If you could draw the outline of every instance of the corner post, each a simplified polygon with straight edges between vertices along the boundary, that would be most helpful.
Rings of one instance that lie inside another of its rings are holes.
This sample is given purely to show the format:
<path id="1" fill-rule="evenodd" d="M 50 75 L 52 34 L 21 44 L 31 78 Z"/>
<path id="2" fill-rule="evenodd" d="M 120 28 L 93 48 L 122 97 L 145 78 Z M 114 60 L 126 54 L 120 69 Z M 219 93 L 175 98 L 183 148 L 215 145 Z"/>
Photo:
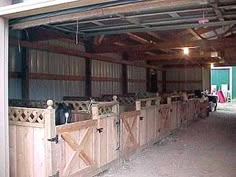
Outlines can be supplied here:
<path id="1" fill-rule="evenodd" d="M 56 133 L 55 116 L 55 109 L 53 109 L 53 102 L 52 100 L 48 100 L 47 103 L 47 108 L 45 116 L 45 142 L 46 164 L 46 176 L 52 177 L 55 176 L 59 176 L 59 174 L 57 171 L 57 166 L 56 149 L 56 143 L 58 142 L 54 142 L 48 141 L 48 140 L 56 137 Z"/>

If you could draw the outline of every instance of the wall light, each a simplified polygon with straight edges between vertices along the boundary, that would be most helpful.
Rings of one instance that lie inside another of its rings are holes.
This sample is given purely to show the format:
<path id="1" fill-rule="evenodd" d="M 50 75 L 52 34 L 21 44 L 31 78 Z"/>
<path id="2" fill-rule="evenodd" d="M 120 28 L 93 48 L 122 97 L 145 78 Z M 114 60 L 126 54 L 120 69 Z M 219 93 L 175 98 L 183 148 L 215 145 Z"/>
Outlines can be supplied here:
<path id="1" fill-rule="evenodd" d="M 185 55 L 189 55 L 189 48 L 185 47 L 183 49 L 183 54 Z"/>

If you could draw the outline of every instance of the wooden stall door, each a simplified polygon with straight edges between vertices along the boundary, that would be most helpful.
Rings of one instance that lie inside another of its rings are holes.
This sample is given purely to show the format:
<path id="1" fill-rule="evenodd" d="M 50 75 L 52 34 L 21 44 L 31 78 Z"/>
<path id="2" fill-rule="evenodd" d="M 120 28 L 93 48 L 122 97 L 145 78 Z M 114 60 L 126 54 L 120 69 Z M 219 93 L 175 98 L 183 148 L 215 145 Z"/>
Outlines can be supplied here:
<path id="1" fill-rule="evenodd" d="M 95 155 L 96 153 L 96 161 L 98 165 L 98 167 L 103 167 L 103 166 L 108 164 L 117 159 L 119 154 L 119 134 L 118 136 L 119 131 L 118 129 L 119 124 L 117 116 L 114 116 L 105 118 L 98 119 L 98 120 L 95 138 L 96 143 Z"/>
<path id="2" fill-rule="evenodd" d="M 171 115 L 172 109 L 171 105 L 160 105 L 159 111 L 160 121 L 161 122 L 160 127 L 160 132 L 161 136 L 165 136 L 171 129 Z"/>
<path id="3" fill-rule="evenodd" d="M 177 114 L 178 108 L 178 104 L 179 103 L 175 102 L 173 103 L 172 104 L 171 119 L 171 129 L 173 130 L 177 128 L 178 126 Z"/>
<path id="4" fill-rule="evenodd" d="M 142 109 L 140 113 L 140 119 L 139 117 L 140 121 L 140 127 L 139 132 L 140 136 L 139 140 L 140 144 L 141 147 L 147 144 L 147 117 L 146 113 L 147 115 L 146 111 L 147 111 L 146 109 Z"/>
<path id="5" fill-rule="evenodd" d="M 59 171 L 59 177 L 77 177 L 86 176 L 96 170 L 97 165 L 95 159 L 95 144 L 94 140 L 97 122 L 96 120 L 88 120 L 59 126 L 57 126 L 57 134 L 59 137 L 59 142 L 56 149 L 58 158 L 57 163 L 57 167 Z"/>
<path id="6" fill-rule="evenodd" d="M 139 139 L 139 119 L 140 111 L 133 111 L 131 112 L 125 112 L 121 113 L 122 127 L 122 139 L 123 149 L 123 153 L 126 157 L 130 154 L 129 153 L 133 152 L 140 146 Z"/>
<path id="7" fill-rule="evenodd" d="M 151 107 L 147 107 L 146 112 L 147 110 L 147 142 L 149 143 L 153 143 L 156 139 L 156 122 L 155 124 L 156 119 L 155 116 L 156 118 L 155 113 L 156 115 L 156 110 L 155 106 L 149 106 Z"/>

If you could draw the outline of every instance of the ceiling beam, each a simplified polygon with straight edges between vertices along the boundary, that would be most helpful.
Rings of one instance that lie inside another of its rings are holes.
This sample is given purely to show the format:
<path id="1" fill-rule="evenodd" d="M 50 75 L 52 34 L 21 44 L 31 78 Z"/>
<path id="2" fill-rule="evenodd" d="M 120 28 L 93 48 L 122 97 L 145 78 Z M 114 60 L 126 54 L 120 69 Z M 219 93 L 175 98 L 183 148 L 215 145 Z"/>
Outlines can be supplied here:
<path id="1" fill-rule="evenodd" d="M 202 54 L 198 53 L 190 53 L 189 55 L 177 54 L 159 54 L 155 56 L 149 56 L 141 55 L 141 54 L 134 57 L 133 58 L 136 60 L 140 60 L 153 61 L 157 61 L 176 60 L 180 59 L 189 60 L 199 60 L 203 59 L 210 60 L 218 60 L 218 57 L 213 57 L 211 56 L 211 52 L 205 52 Z M 131 54 L 131 58 L 132 60 L 132 55 Z"/>
<path id="2" fill-rule="evenodd" d="M 130 33 L 126 33 L 129 37 L 129 38 L 134 40 L 142 44 L 151 44 L 149 41 L 137 35 Z"/>
<path id="3" fill-rule="evenodd" d="M 104 34 L 108 35 L 115 34 L 119 34 L 129 32 L 139 32 L 156 31 L 160 31 L 175 30 L 179 29 L 196 28 L 204 27 L 217 26 L 236 24 L 236 20 L 225 21 L 221 22 L 211 22 L 204 24 L 199 24 L 197 21 L 198 18 L 194 19 L 191 19 L 190 17 L 189 21 L 193 22 L 191 23 L 184 23 L 184 20 L 181 19 L 181 23 L 177 24 L 169 24 L 165 21 L 161 22 L 156 22 L 157 23 L 153 24 L 155 22 L 150 22 L 150 24 L 152 24 L 154 25 L 150 28 L 143 28 L 132 25 L 128 28 L 128 26 L 126 25 L 121 27 L 120 25 L 117 29 L 117 27 L 110 27 L 104 28 L 101 31 L 96 29 L 92 30 L 80 30 L 86 33 L 86 36 L 94 36 Z M 159 23 L 165 23 L 165 25 L 159 25 Z M 170 20 L 170 23 L 173 23 L 173 21 L 171 22 Z M 213 17 L 211 18 L 215 18 L 217 17 Z M 195 19 L 196 21 L 196 22 L 194 21 Z"/>
<path id="4" fill-rule="evenodd" d="M 151 65 L 139 64 L 132 62 L 115 58 L 109 57 L 102 55 L 101 55 L 90 53 L 85 52 L 73 49 L 67 49 L 62 47 L 42 44 L 40 43 L 35 43 L 24 41 L 20 41 L 10 40 L 9 44 L 10 43 L 12 45 L 24 47 L 32 49 L 43 50 L 61 54 L 65 54 L 69 55 L 82 57 L 87 58 L 94 60 L 98 60 L 102 61 L 115 63 L 122 64 L 137 66 L 138 67 L 151 68 L 159 70 L 162 70 L 159 68 Z"/>
<path id="5" fill-rule="evenodd" d="M 209 2 L 206 0 L 196 0 L 192 1 L 186 0 L 167 0 L 163 1 L 159 0 L 155 0 L 151 1 L 147 1 L 129 4 L 103 8 L 74 13 L 61 15 L 53 16 L 49 18 L 43 18 L 36 20 L 28 21 L 12 25 L 12 27 L 18 29 L 22 29 L 36 26 L 48 24 L 53 23 L 59 23 L 67 21 L 76 20 L 76 21 L 81 20 L 88 18 L 100 17 L 118 14 L 133 12 L 153 10 L 171 9 L 179 7 L 189 7 L 200 6 L 203 2 L 207 4 Z"/>
<path id="6" fill-rule="evenodd" d="M 218 0 L 210 0 L 210 5 L 212 6 L 215 13 L 220 21 L 224 21 L 224 18 L 220 9 L 219 10 L 218 2 L 219 4 Z"/>
<path id="7" fill-rule="evenodd" d="M 107 52 L 122 52 L 126 51 L 130 52 L 134 52 L 149 51 L 159 49 L 179 49 L 185 47 L 201 47 L 205 49 L 209 49 L 213 47 L 217 49 L 228 48 L 235 47 L 236 45 L 236 37 L 231 37 L 233 38 L 228 38 L 212 40 L 202 40 L 186 42 L 178 40 L 178 41 L 169 42 L 165 42 L 153 44 L 143 45 L 136 45 L 121 47 L 123 46 L 117 47 L 119 46 L 101 46 L 96 48 L 95 51 L 96 52 L 100 53 Z"/>
<path id="8" fill-rule="evenodd" d="M 188 29 L 188 31 L 193 35 L 195 39 L 200 40 L 204 39 L 201 35 L 196 32 L 193 28 Z"/>
<path id="9" fill-rule="evenodd" d="M 115 1 L 113 0 L 86 0 L 82 1 L 76 0 L 64 0 L 62 1 L 58 0 L 46 0 L 42 1 L 35 1 L 37 2 L 31 1 L 25 2 L 11 5 L 3 7 L 0 7 L 0 16 L 2 16 L 9 19 L 30 16 L 45 13 L 56 11 L 63 10 L 71 8 L 88 6 L 97 4 L 101 3 L 105 3 Z"/>

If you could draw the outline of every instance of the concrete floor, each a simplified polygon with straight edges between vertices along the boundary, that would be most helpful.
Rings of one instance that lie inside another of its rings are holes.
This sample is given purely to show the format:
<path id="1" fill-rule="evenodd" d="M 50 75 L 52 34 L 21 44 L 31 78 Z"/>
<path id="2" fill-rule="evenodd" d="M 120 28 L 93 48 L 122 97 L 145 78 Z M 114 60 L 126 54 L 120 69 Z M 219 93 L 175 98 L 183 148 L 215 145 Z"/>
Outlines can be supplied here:
<path id="1" fill-rule="evenodd" d="M 175 177 L 236 177 L 236 105 L 228 104 L 230 105 L 219 105 L 219 111 L 212 113 L 209 118 L 194 123 L 187 128 L 182 128 L 174 134 L 168 137 L 159 143 L 149 148 L 144 150 L 136 155 L 128 162 L 124 163 L 118 167 L 113 167 L 99 177 Z"/>

